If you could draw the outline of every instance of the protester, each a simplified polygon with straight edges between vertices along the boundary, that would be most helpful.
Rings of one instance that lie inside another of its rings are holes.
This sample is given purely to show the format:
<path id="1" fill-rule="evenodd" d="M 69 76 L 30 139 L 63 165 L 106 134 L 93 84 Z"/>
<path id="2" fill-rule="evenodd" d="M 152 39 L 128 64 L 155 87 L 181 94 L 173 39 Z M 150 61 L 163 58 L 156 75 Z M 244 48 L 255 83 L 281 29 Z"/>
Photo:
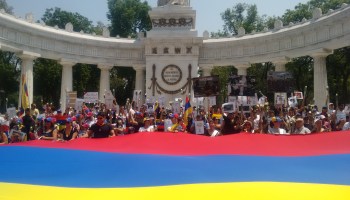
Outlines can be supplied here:
<path id="1" fill-rule="evenodd" d="M 296 119 L 295 128 L 294 132 L 291 134 L 309 134 L 312 132 L 309 129 L 304 126 L 304 121 L 302 117 Z"/>
<path id="2" fill-rule="evenodd" d="M 155 130 L 154 126 L 150 124 L 152 123 L 151 122 L 150 118 L 146 117 L 144 120 L 144 126 L 139 129 L 139 132 L 154 132 Z"/>
<path id="3" fill-rule="evenodd" d="M 8 138 L 5 132 L 5 130 L 3 125 L 1 122 L 0 127 L 0 145 L 8 144 Z"/>
<path id="4" fill-rule="evenodd" d="M 58 132 L 57 127 L 56 129 L 54 125 L 56 121 L 56 119 L 54 118 L 46 118 L 45 121 L 45 126 L 43 134 L 39 139 L 46 140 L 57 140 L 58 136 Z"/>
<path id="5" fill-rule="evenodd" d="M 285 135 L 289 135 L 290 134 L 286 132 L 286 130 L 280 127 L 282 122 L 282 120 L 278 117 L 273 117 L 271 118 L 272 126 L 269 128 L 268 133 L 273 134 Z"/>
<path id="6" fill-rule="evenodd" d="M 105 122 L 106 118 L 106 117 L 105 113 L 101 112 L 100 111 L 97 115 L 97 122 L 90 127 L 87 133 L 84 137 L 95 138 L 103 138 L 114 137 L 115 135 L 114 131 L 111 125 Z"/>
<path id="7" fill-rule="evenodd" d="M 73 120 L 70 118 L 69 117 L 66 121 L 65 126 L 65 128 L 61 131 L 58 133 L 62 136 L 60 138 L 64 141 L 70 141 L 76 139 L 78 135 L 78 131 L 77 129 L 73 127 Z"/>

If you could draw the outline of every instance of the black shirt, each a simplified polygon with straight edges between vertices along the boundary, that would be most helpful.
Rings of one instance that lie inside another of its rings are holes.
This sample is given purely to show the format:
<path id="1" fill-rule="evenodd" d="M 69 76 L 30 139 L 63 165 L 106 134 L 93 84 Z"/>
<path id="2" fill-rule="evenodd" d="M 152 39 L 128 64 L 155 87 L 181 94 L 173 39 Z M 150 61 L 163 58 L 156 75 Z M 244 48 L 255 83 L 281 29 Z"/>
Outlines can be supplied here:
<path id="1" fill-rule="evenodd" d="M 112 126 L 109 124 L 104 124 L 101 126 L 97 125 L 99 124 L 94 124 L 88 129 L 91 130 L 93 132 L 92 137 L 93 138 L 108 138 L 110 135 L 111 130 L 113 130 Z"/>

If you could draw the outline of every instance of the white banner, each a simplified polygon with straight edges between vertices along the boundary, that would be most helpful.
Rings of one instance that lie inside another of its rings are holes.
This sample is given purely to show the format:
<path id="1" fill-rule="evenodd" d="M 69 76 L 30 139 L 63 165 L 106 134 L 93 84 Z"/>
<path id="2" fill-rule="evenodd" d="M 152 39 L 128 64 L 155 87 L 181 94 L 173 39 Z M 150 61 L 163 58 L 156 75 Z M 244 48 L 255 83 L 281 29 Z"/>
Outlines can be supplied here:
<path id="1" fill-rule="evenodd" d="M 85 103 L 98 103 L 99 101 L 99 96 L 98 92 L 88 92 L 84 94 L 84 99 Z"/>

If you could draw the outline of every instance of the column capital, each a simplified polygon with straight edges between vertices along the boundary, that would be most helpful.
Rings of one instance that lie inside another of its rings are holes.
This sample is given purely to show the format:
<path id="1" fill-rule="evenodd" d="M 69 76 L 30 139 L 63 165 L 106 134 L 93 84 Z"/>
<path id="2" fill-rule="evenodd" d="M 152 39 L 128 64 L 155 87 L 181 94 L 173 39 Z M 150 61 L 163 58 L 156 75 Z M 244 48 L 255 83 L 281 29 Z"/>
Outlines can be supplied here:
<path id="1" fill-rule="evenodd" d="M 204 69 L 213 69 L 214 68 L 214 64 L 199 64 L 199 66 L 198 64 L 199 68 Z"/>
<path id="2" fill-rule="evenodd" d="M 273 59 L 272 62 L 274 64 L 286 64 L 291 61 L 291 58 L 290 58 L 286 56 L 281 56 L 283 57 L 278 57 Z"/>
<path id="3" fill-rule="evenodd" d="M 134 64 L 133 67 L 134 70 L 137 71 L 145 71 L 146 69 L 146 65 L 144 64 Z"/>
<path id="4" fill-rule="evenodd" d="M 59 59 L 61 60 L 58 60 L 58 63 L 63 66 L 66 67 L 72 67 L 78 63 L 76 60 L 63 59 Z"/>
<path id="5" fill-rule="evenodd" d="M 107 71 L 112 69 L 114 67 L 113 64 L 108 64 L 104 63 L 102 64 L 98 64 L 97 67 L 101 70 L 107 70 Z"/>
<path id="6" fill-rule="evenodd" d="M 249 62 L 241 62 L 239 63 L 234 63 L 233 66 L 238 69 L 246 69 L 250 67 L 251 67 L 251 63 Z"/>
<path id="7" fill-rule="evenodd" d="M 24 51 L 22 51 L 15 54 L 21 59 L 24 60 L 35 60 L 37 58 L 41 57 L 41 55 L 36 53 Z"/>
<path id="8" fill-rule="evenodd" d="M 320 58 L 324 57 L 324 58 L 331 54 L 333 54 L 333 50 L 324 48 L 320 48 L 322 49 L 318 49 L 308 52 L 308 56 L 309 55 L 314 58 Z"/>

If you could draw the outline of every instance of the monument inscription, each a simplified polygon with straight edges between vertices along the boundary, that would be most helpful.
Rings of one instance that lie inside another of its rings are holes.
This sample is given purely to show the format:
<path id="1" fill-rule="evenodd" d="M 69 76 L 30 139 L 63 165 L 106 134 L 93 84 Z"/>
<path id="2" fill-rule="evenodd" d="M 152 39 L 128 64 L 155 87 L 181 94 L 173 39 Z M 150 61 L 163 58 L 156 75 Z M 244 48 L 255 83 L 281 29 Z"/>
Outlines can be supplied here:
<path id="1" fill-rule="evenodd" d="M 182 77 L 182 72 L 180 68 L 178 66 L 174 65 L 169 65 L 163 69 L 162 74 L 162 78 L 165 83 L 169 85 L 175 85 L 181 81 Z"/>

